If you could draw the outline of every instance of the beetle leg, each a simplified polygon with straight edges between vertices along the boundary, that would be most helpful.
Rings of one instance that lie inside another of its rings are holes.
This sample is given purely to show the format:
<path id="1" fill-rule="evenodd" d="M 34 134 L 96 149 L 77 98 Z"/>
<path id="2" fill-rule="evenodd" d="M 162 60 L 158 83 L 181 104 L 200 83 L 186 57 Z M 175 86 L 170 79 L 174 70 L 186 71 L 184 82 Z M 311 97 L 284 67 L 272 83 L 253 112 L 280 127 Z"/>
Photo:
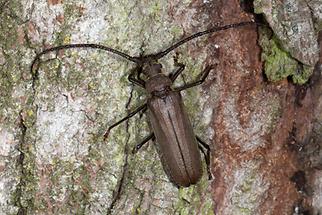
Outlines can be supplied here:
<path id="1" fill-rule="evenodd" d="M 142 84 L 143 82 L 145 87 L 145 82 L 140 76 L 142 73 L 142 67 L 140 67 L 137 72 L 137 80 L 139 80 Z"/>
<path id="2" fill-rule="evenodd" d="M 128 77 L 128 80 L 132 83 L 141 87 L 144 88 L 145 84 L 145 82 L 142 78 L 141 80 L 140 76 L 142 68 L 140 67 L 136 67 L 130 74 Z M 137 74 L 137 79 L 135 76 L 136 72 Z"/>
<path id="3" fill-rule="evenodd" d="M 199 80 L 188 83 L 183 86 L 175 88 L 173 89 L 176 91 L 180 91 L 185 90 L 192 87 L 202 84 L 205 80 L 209 74 L 209 72 L 213 69 L 213 65 L 208 65 L 199 75 Z"/>
<path id="4" fill-rule="evenodd" d="M 154 140 L 155 138 L 155 137 L 154 133 L 151 133 L 151 134 L 144 138 L 141 142 L 141 143 L 138 144 L 133 148 L 132 153 L 133 154 L 137 153 L 140 148 L 151 139 Z"/>
<path id="5" fill-rule="evenodd" d="M 147 105 L 146 103 L 140 106 L 123 118 L 110 126 L 109 127 L 105 133 L 104 136 L 104 141 L 106 140 L 109 134 L 111 129 L 128 119 L 132 117 L 136 114 L 141 111 L 144 112 L 147 110 Z"/>
<path id="6" fill-rule="evenodd" d="M 203 155 L 204 155 L 207 167 L 207 169 L 209 180 L 212 179 L 211 173 L 210 170 L 210 148 L 208 144 L 207 144 L 197 136 L 196 137 L 196 138 L 198 142 L 198 146 Z M 207 153 L 206 154 L 203 148 L 204 147 L 206 149 Z"/>
<path id="7" fill-rule="evenodd" d="M 178 63 L 176 64 L 180 67 L 173 73 L 170 73 L 168 77 L 170 78 L 173 83 L 176 79 L 182 72 L 185 68 L 185 65 L 180 63 Z"/>

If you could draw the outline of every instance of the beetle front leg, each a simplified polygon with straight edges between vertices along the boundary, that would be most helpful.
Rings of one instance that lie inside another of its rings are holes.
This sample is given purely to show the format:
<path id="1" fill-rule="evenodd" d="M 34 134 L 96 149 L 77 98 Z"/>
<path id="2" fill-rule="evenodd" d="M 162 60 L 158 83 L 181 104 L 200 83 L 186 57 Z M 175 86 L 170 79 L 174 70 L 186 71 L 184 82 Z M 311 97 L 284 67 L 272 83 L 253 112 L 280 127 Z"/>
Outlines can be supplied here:
<path id="1" fill-rule="evenodd" d="M 210 148 L 208 144 L 207 144 L 197 136 L 196 135 L 197 142 L 198 140 L 198 145 L 199 149 L 202 153 L 204 155 L 207 167 L 207 169 L 209 180 L 212 179 L 211 173 L 210 170 Z M 205 148 L 207 152 L 205 153 L 204 149 L 201 147 L 204 147 Z"/>
<path id="2" fill-rule="evenodd" d="M 140 106 L 132 112 L 130 113 L 126 116 L 117 122 L 110 126 L 109 127 L 106 131 L 104 135 L 104 141 L 106 140 L 111 130 L 111 129 L 128 119 L 132 117 L 136 114 L 141 111 L 145 112 L 147 109 L 147 105 L 146 103 Z"/>
<path id="3" fill-rule="evenodd" d="M 195 81 L 188 83 L 183 86 L 175 88 L 173 89 L 176 91 L 180 91 L 185 90 L 192 87 L 202 84 L 205 80 L 209 74 L 212 69 L 214 68 L 213 65 L 208 66 L 197 76 L 201 77 L 196 81 Z"/>
<path id="4" fill-rule="evenodd" d="M 144 80 L 140 78 L 140 74 L 142 69 L 141 67 L 136 67 L 130 74 L 128 77 L 128 79 L 130 82 L 143 88 L 145 88 L 145 82 Z M 137 74 L 137 78 L 135 78 L 135 74 Z"/>
<path id="5" fill-rule="evenodd" d="M 173 83 L 176 79 L 182 72 L 185 68 L 185 65 L 180 63 L 177 63 L 177 66 L 179 66 L 178 70 L 173 73 L 169 74 L 169 76 L 168 76 L 171 80 Z"/>

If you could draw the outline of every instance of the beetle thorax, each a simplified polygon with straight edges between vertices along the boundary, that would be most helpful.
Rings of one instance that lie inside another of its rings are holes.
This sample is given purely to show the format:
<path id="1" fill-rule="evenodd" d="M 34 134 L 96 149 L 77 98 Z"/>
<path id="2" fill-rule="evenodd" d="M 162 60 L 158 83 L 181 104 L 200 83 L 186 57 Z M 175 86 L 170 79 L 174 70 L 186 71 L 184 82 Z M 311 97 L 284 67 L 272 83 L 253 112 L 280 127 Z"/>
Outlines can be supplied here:
<path id="1" fill-rule="evenodd" d="M 147 80 L 145 86 L 147 91 L 153 96 L 163 97 L 163 96 L 167 95 L 168 92 L 172 83 L 170 79 L 166 76 L 163 74 L 158 74 L 152 77 Z"/>

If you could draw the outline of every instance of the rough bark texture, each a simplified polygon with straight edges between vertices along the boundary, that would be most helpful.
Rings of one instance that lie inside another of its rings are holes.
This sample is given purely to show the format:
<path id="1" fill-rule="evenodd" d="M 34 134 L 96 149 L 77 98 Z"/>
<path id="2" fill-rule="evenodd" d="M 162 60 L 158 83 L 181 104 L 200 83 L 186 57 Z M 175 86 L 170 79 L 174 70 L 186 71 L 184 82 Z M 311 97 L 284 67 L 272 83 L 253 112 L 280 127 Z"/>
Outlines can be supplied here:
<path id="1" fill-rule="evenodd" d="M 113 130 L 107 142 L 103 141 L 102 135 L 107 127 L 140 104 L 147 98 L 143 90 L 129 84 L 126 78 L 135 65 L 103 51 L 87 50 L 69 50 L 43 56 L 38 75 L 31 73 L 28 68 L 35 54 L 46 48 L 63 44 L 88 42 L 103 44 L 135 56 L 154 53 L 162 50 L 184 36 L 213 26 L 251 20 L 255 14 L 247 13 L 241 8 L 253 10 L 253 6 L 246 0 L 241 6 L 238 0 L 200 1 L 106 1 L 16 0 L 8 1 L 0 0 L 0 70 L 0 214 L 218 214 L 222 215 L 241 214 L 322 214 L 322 119 L 321 56 L 319 61 L 318 31 L 321 27 L 321 6 L 318 1 L 268 1 L 254 1 L 256 13 L 263 13 L 271 28 L 250 26 L 205 36 L 180 47 L 161 60 L 166 72 L 174 71 L 174 58 L 186 65 L 186 70 L 175 85 L 179 85 L 194 79 L 206 65 L 216 64 L 203 86 L 190 89 L 182 94 L 197 135 L 211 144 L 212 152 L 211 168 L 214 178 L 208 182 L 206 173 L 198 184 L 189 188 L 178 189 L 169 182 L 163 170 L 152 142 L 135 155 L 131 154 L 132 147 L 148 134 L 150 126 L 145 116 L 138 115 Z M 289 35 L 290 29 L 298 29 Z"/>

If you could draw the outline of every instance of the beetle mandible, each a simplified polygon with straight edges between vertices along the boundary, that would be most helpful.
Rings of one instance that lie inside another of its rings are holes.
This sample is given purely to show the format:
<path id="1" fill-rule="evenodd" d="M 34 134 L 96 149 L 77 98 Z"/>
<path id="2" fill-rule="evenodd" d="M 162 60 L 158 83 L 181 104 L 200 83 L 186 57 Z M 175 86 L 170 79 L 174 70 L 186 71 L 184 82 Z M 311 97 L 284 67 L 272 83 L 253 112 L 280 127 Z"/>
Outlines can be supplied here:
<path id="1" fill-rule="evenodd" d="M 108 128 L 104 135 L 104 139 L 107 138 L 111 129 L 140 112 L 144 112 L 149 109 L 149 116 L 152 126 L 153 132 L 149 135 L 139 144 L 134 147 L 133 152 L 137 151 L 147 142 L 151 139 L 156 140 L 158 152 L 160 158 L 164 169 L 170 181 L 177 186 L 182 187 L 187 187 L 198 182 L 202 175 L 202 164 L 198 147 L 204 155 L 207 165 L 208 174 L 210 174 L 209 168 L 210 160 L 210 147 L 194 134 L 192 126 L 184 106 L 180 93 L 180 91 L 199 85 L 204 82 L 209 73 L 213 68 L 211 65 L 206 67 L 200 74 L 198 80 L 186 84 L 180 87 L 172 87 L 173 83 L 186 66 L 178 63 L 179 69 L 167 76 L 162 73 L 162 65 L 157 61 L 186 42 L 202 36 L 208 34 L 233 28 L 254 24 L 256 22 L 249 21 L 247 22 L 235 23 L 223 26 L 218 26 L 194 34 L 181 40 L 163 51 L 158 53 L 145 56 L 134 57 L 112 48 L 97 44 L 73 44 L 63 45 L 47 49 L 36 55 L 31 65 L 31 73 L 34 73 L 34 65 L 39 63 L 41 56 L 50 52 L 64 49 L 79 48 L 88 48 L 99 49 L 107 51 L 122 57 L 137 64 L 137 68 L 132 71 L 128 77 L 129 81 L 136 85 L 145 88 L 149 95 L 146 103 L 140 106 L 128 115 L 112 125 Z M 38 73 L 39 67 L 36 68 L 35 72 Z M 147 78 L 141 79 L 142 74 Z M 207 150 L 206 154 L 204 148 Z"/>

